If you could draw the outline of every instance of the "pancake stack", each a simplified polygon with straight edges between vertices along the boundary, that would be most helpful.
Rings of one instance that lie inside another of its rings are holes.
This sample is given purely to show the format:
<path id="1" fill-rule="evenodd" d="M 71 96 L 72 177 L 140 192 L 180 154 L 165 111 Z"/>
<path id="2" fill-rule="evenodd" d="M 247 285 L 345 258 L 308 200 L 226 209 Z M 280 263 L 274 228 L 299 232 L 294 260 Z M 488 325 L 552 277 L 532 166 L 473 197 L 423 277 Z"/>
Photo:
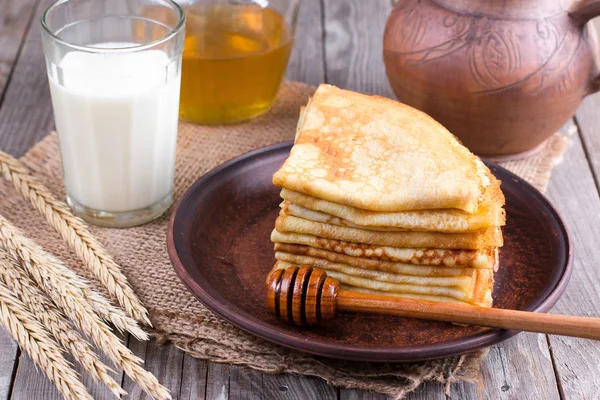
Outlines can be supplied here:
<path id="1" fill-rule="evenodd" d="M 503 243 L 501 227 L 505 223 L 504 200 L 500 186 L 487 167 L 442 126 L 426 114 L 398 102 L 375 96 L 368 96 L 322 84 L 301 113 L 294 144 L 289 157 L 273 177 L 273 183 L 281 188 L 281 211 L 271 238 L 275 246 L 276 270 L 294 265 L 309 265 L 323 269 L 347 290 L 399 296 L 428 300 L 492 306 L 493 275 L 498 266 L 498 249 Z"/>

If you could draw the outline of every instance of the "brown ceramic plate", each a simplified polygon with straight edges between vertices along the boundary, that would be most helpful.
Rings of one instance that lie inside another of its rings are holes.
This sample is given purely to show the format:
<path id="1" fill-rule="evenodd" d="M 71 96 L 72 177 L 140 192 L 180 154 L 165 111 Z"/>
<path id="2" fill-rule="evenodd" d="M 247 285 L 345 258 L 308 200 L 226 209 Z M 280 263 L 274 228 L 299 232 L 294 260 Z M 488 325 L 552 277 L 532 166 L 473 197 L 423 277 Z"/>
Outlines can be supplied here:
<path id="1" fill-rule="evenodd" d="M 314 328 L 296 328 L 277 319 L 266 310 L 265 277 L 274 264 L 273 249 L 269 237 L 279 210 L 279 189 L 272 185 L 270 178 L 288 156 L 291 143 L 284 143 L 255 151 L 228 162 L 205 175 L 187 191 L 172 214 L 168 236 L 168 250 L 176 272 L 194 295 L 210 309 L 231 323 L 254 335 L 287 347 L 323 356 L 352 360 L 400 362 L 422 360 L 455 355 L 494 344 L 513 336 L 516 332 L 397 317 L 342 313 L 329 323 Z M 566 287 L 571 271 L 571 248 L 567 232 L 558 214 L 544 196 L 530 185 L 502 167 L 490 165 L 492 171 L 502 182 L 502 188 L 506 197 L 507 225 L 504 229 L 505 245 L 501 251 L 501 260 L 494 291 L 495 307 L 546 312 L 554 305 Z"/>

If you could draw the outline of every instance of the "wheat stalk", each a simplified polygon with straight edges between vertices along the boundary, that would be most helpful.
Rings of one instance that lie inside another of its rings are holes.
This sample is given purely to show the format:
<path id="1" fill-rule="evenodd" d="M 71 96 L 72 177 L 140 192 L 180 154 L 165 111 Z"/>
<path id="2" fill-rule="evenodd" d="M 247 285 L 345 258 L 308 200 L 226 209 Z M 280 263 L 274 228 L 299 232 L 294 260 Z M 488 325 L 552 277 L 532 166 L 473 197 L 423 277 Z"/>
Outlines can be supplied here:
<path id="1" fill-rule="evenodd" d="M 0 242 L 11 255 L 16 258 L 33 279 L 51 298 L 80 330 L 91 338 L 96 345 L 114 362 L 123 368 L 126 374 L 154 399 L 171 399 L 169 391 L 159 383 L 154 376 L 139 365 L 142 361 L 137 357 L 113 334 L 108 326 L 95 313 L 85 296 L 81 287 L 88 287 L 76 274 L 65 266 L 55 257 L 24 236 L 18 229 L 10 224 L 4 217 L 0 216 Z"/>
<path id="2" fill-rule="evenodd" d="M 64 316 L 48 298 L 43 291 L 39 289 L 27 274 L 20 266 L 17 260 L 0 247 L 0 279 L 22 302 L 27 308 L 56 339 L 64 348 L 68 350 L 92 377 L 96 381 L 100 380 L 114 393 L 117 398 L 127 394 L 109 374 L 111 370 L 105 364 L 101 362 L 89 343 L 73 328 Z"/>
<path id="3" fill-rule="evenodd" d="M 57 200 L 43 183 L 29 172 L 23 164 L 8 154 L 0 151 L 0 170 L 7 181 L 12 182 L 17 191 L 26 199 L 45 217 L 48 222 L 74 250 L 77 255 L 88 268 L 92 271 L 94 275 L 108 290 L 110 294 L 116 297 L 119 303 L 131 317 L 146 324 L 152 326 L 147 311 L 128 283 L 126 276 L 122 273 L 120 268 L 99 242 L 90 233 L 84 221 L 72 214 L 69 208 L 64 202 Z"/>
<path id="4" fill-rule="evenodd" d="M 35 318 L 15 296 L 4 283 L 0 283 L 0 324 L 6 328 L 21 347 L 56 386 L 66 399 L 81 400 L 94 400 L 79 379 L 78 375 L 72 368 L 69 362 L 65 360 L 59 349 L 58 345 L 49 335 Z"/>
<path id="5" fill-rule="evenodd" d="M 139 340 L 146 341 L 149 339 L 148 334 L 139 327 L 135 320 L 128 316 L 121 309 L 110 304 L 106 298 L 100 294 L 90 289 L 86 284 L 82 289 L 83 295 L 96 313 L 103 319 L 112 323 L 120 332 L 127 331 Z"/>

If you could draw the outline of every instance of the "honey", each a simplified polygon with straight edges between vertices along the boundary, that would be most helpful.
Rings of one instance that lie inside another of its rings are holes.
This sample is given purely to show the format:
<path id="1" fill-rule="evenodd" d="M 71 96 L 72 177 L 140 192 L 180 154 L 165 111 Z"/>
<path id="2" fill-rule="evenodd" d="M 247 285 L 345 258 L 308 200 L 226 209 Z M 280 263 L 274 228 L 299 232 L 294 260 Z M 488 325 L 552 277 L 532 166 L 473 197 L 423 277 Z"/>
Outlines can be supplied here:
<path id="1" fill-rule="evenodd" d="M 293 33 L 282 15 L 273 10 L 255 5 L 217 4 L 197 4 L 186 9 L 186 36 L 183 56 L 180 107 L 180 116 L 185 119 L 208 124 L 230 123 L 249 119 L 266 111 L 273 103 L 286 69 L 293 41 Z"/>

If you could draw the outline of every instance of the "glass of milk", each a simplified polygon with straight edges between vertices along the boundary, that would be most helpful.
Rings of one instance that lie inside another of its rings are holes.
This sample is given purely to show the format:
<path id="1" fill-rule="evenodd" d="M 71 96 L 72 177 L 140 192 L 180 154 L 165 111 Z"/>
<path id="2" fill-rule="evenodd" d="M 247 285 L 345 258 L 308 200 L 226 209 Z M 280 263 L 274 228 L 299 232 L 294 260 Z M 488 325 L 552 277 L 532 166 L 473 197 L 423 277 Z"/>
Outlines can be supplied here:
<path id="1" fill-rule="evenodd" d="M 75 213 L 90 223 L 112 227 L 125 227 L 143 224 L 163 214 L 172 203 L 173 194 L 182 54 L 184 43 L 185 16 L 180 7 L 172 0 L 59 0 L 48 8 L 42 16 L 42 37 L 54 114 L 59 140 L 68 203 Z"/>

